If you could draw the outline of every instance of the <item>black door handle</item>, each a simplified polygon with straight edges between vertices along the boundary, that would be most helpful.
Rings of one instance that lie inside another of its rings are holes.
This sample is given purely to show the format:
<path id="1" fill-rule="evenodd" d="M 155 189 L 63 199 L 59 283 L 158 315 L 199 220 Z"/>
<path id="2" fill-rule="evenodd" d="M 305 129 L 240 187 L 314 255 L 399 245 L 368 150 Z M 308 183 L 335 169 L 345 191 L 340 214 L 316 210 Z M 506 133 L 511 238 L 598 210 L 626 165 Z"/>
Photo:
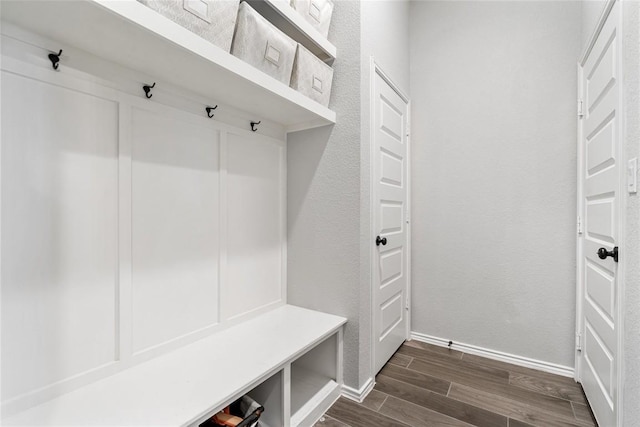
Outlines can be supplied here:
<path id="1" fill-rule="evenodd" d="M 383 246 L 387 244 L 387 240 L 386 237 L 380 238 L 382 237 L 378 236 L 376 238 L 376 246 L 380 246 L 381 243 Z"/>
<path id="2" fill-rule="evenodd" d="M 613 258 L 615 262 L 618 262 L 618 248 L 619 247 L 615 246 L 612 251 L 607 251 L 605 247 L 599 248 L 599 249 L 597 253 L 599 258 L 604 260 L 605 259 L 609 256 Z"/>

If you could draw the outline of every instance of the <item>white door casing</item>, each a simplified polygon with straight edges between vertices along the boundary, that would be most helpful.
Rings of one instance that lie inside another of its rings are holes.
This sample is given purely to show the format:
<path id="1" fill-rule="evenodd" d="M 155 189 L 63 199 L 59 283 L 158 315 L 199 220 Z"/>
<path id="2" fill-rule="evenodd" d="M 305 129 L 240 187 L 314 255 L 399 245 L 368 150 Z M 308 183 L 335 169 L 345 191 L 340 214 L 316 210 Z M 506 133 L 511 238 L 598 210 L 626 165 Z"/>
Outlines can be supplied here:
<path id="1" fill-rule="evenodd" d="M 372 140 L 373 146 L 372 168 L 373 174 L 372 196 L 373 204 L 373 229 L 372 244 L 374 248 L 373 272 L 372 277 L 373 289 L 374 375 L 378 372 L 407 338 L 409 333 L 409 257 L 408 206 L 409 199 L 408 170 L 408 101 L 373 63 L 372 65 L 375 70 L 373 80 L 372 120 L 373 124 Z"/>
<path id="2" fill-rule="evenodd" d="M 621 173 L 622 151 L 621 76 L 620 3 L 612 1 L 603 16 L 603 22 L 593 40 L 592 46 L 579 65 L 579 88 L 582 105 L 581 118 L 579 123 L 578 208 L 579 225 L 578 242 L 578 323 L 578 355 L 576 361 L 576 372 L 597 420 L 600 426 L 620 426 L 619 404 L 620 400 L 621 344 L 621 263 L 616 262 L 611 253 L 621 245 L 622 186 Z M 597 251 L 608 251 L 610 256 L 599 255 Z"/>

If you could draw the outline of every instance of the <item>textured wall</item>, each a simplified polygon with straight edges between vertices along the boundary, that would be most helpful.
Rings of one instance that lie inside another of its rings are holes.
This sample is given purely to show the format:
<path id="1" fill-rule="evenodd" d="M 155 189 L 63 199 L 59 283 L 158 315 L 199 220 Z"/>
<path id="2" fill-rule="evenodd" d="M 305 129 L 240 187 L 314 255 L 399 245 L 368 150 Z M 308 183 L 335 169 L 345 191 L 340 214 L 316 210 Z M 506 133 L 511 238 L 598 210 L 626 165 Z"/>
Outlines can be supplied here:
<path id="1" fill-rule="evenodd" d="M 624 255 L 625 271 L 625 293 L 624 298 L 625 336 L 623 418 L 625 427 L 635 427 L 640 419 L 640 349 L 640 195 L 636 194 L 630 195 L 626 194 L 627 214 Z M 625 142 L 627 159 L 640 158 L 640 2 L 624 2 L 623 43 L 625 64 L 623 69 L 625 116 Z"/>
<path id="2" fill-rule="evenodd" d="M 359 306 L 360 264 L 360 77 L 360 3 L 353 1 L 339 1 L 335 3 L 334 19 L 331 25 L 329 38 L 337 46 L 338 56 L 334 64 L 335 69 L 330 108 L 337 112 L 337 123 L 333 126 L 289 134 L 287 160 L 288 178 L 288 303 L 348 317 L 345 333 L 344 366 L 346 385 L 357 388 L 359 383 L 359 360 L 360 310 Z"/>
<path id="3" fill-rule="evenodd" d="M 369 59 L 372 55 L 378 64 L 397 86 L 408 94 L 409 88 L 409 15 L 410 2 L 402 0 L 379 0 L 362 2 L 362 55 L 367 64 L 367 68 L 363 67 L 363 77 L 368 68 Z M 368 95 L 368 83 L 363 88 L 363 98 Z M 363 82 L 368 82 L 368 76 Z"/>
<path id="4" fill-rule="evenodd" d="M 369 94 L 369 59 L 372 54 L 402 88 L 408 92 L 409 73 L 408 2 L 399 0 L 373 2 L 337 1 L 329 38 L 338 48 L 330 108 L 338 112 L 336 126 L 289 134 L 288 140 L 288 303 L 346 316 L 349 320 L 345 335 L 345 385 L 359 390 L 371 376 L 371 264 L 370 195 Z"/>
<path id="5" fill-rule="evenodd" d="M 413 331 L 571 367 L 574 363 L 575 300 L 576 96 L 576 61 L 580 46 L 581 6 L 579 2 L 412 2 L 411 7 L 411 93 L 412 103 Z"/>

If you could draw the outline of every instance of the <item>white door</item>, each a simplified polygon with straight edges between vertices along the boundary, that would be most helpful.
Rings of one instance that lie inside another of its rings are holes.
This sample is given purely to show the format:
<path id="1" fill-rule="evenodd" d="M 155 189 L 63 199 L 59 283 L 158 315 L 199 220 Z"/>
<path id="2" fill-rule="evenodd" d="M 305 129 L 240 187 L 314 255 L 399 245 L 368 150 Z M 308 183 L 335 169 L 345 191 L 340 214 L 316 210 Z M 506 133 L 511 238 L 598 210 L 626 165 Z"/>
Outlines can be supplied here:
<path id="1" fill-rule="evenodd" d="M 580 122 L 579 208 L 584 228 L 578 239 L 579 251 L 579 337 L 581 344 L 578 360 L 578 375 L 599 425 L 605 427 L 616 426 L 619 391 L 618 368 L 619 329 L 621 325 L 618 314 L 618 272 L 620 267 L 612 252 L 617 251 L 620 235 L 619 224 L 621 192 L 620 165 L 621 161 L 620 94 L 620 43 L 619 36 L 620 4 L 615 2 L 590 52 L 581 64 L 580 77 L 583 116 Z"/>
<path id="2" fill-rule="evenodd" d="M 377 71 L 374 79 L 373 122 L 373 195 L 374 205 L 373 224 L 375 235 L 371 237 L 374 246 L 373 289 L 375 372 L 379 371 L 408 336 L 408 234 L 407 227 L 408 181 L 407 159 L 408 149 L 408 104 Z"/>

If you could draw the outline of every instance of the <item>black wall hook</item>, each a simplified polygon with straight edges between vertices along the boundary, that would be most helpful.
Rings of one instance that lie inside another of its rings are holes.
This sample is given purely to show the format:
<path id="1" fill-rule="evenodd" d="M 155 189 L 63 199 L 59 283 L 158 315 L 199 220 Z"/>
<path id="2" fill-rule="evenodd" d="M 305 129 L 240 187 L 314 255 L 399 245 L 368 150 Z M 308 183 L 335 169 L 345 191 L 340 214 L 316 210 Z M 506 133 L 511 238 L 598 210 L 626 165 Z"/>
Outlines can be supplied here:
<path id="1" fill-rule="evenodd" d="M 205 109 L 209 118 L 213 118 L 214 116 L 215 115 L 211 112 L 216 109 L 217 109 L 218 105 L 214 106 L 216 107 L 206 107 Z"/>
<path id="2" fill-rule="evenodd" d="M 252 120 L 251 125 L 251 129 L 254 133 L 255 132 L 257 131 L 257 128 L 255 126 L 260 124 L 261 122 L 262 121 L 254 122 Z"/>
<path id="3" fill-rule="evenodd" d="M 145 94 L 148 99 L 152 97 L 153 95 L 149 92 L 151 92 L 151 89 L 155 87 L 156 83 L 154 82 L 151 86 L 147 85 L 144 85 L 143 88 L 145 92 Z"/>
<path id="4" fill-rule="evenodd" d="M 48 57 L 50 60 L 52 64 L 52 66 L 54 70 L 58 70 L 59 66 L 60 57 L 62 53 L 62 49 L 61 48 L 58 54 L 52 53 L 49 54 Z"/>

